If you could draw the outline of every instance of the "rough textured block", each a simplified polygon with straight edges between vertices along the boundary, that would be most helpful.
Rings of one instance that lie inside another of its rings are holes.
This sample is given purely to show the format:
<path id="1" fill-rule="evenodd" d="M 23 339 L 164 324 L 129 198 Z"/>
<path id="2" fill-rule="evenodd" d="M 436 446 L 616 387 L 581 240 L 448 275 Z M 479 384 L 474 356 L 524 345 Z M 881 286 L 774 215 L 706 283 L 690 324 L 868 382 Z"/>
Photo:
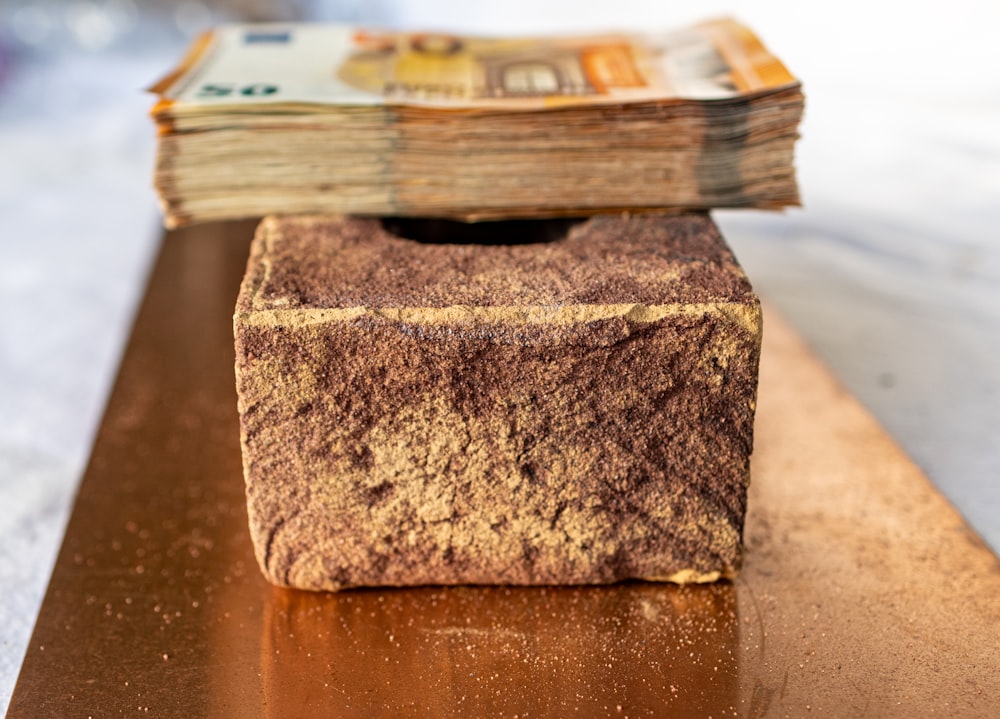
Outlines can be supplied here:
<path id="1" fill-rule="evenodd" d="M 739 568 L 751 449 L 761 325 L 759 302 L 708 215 L 593 217 L 548 242 L 483 245 L 422 243 L 392 235 L 376 220 L 311 217 L 267 218 L 257 232 L 234 318 L 238 396 L 252 538 L 264 573 L 274 583 L 312 589 L 338 589 L 353 586 L 476 583 L 542 584 L 603 583 L 632 578 L 686 582 L 733 576 Z"/>

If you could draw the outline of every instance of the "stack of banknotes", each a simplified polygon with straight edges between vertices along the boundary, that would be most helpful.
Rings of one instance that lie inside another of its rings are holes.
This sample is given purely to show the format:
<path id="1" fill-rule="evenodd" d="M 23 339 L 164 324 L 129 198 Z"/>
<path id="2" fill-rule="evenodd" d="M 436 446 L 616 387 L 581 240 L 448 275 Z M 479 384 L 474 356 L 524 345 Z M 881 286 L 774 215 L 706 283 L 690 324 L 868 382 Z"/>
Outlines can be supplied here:
<path id="1" fill-rule="evenodd" d="M 804 104 L 800 84 L 748 28 L 728 18 L 662 34 L 510 39 L 460 37 L 446 34 L 381 32 L 334 24 L 230 25 L 200 37 L 179 66 L 151 89 L 160 96 L 152 112 L 160 131 L 155 182 L 168 226 L 273 213 L 332 213 L 453 218 L 468 220 L 589 215 L 627 210 L 694 210 L 724 207 L 782 208 L 799 203 L 792 155 Z"/>

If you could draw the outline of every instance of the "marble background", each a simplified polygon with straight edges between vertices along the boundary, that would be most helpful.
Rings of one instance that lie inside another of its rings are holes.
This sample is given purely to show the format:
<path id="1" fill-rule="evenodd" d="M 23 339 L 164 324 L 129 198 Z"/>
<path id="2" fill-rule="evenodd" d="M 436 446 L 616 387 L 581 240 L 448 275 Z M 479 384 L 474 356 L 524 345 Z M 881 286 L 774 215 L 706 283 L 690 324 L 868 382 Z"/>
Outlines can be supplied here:
<path id="1" fill-rule="evenodd" d="M 357 2 L 315 2 L 300 2 L 297 10 L 314 17 L 493 32 L 671 27 L 709 15 L 737 11 L 805 82 L 808 102 L 798 160 L 805 207 L 788 213 L 720 212 L 716 217 L 761 294 L 786 314 L 844 384 L 866 404 L 994 550 L 1000 549 L 1000 92 L 1000 4 L 960 0 L 935 14 L 892 3 L 840 2 L 833 8 L 778 0 L 739 4 L 703 1 L 694 11 L 626 0 L 607 7 L 591 1 L 533 3 Z M 200 2 L 164 3 L 151 18 L 129 0 L 54 3 L 41 0 L 0 0 L 0 508 L 0 710 L 5 710 L 124 343 L 161 233 L 150 179 L 154 142 L 144 87 L 175 60 L 187 35 L 214 17 Z"/>

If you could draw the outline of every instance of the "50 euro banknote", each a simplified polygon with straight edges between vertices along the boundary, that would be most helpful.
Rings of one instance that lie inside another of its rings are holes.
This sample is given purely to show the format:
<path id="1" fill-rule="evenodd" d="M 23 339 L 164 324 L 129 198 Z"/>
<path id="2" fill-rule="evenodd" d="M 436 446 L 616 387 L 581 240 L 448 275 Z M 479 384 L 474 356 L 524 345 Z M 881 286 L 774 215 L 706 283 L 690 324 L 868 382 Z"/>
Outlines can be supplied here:
<path id="1" fill-rule="evenodd" d="M 307 212 L 472 219 L 571 216 L 620 211 L 701 210 L 719 207 L 784 208 L 799 203 L 792 157 L 804 101 L 799 82 L 750 30 L 733 20 L 721 19 L 662 34 L 547 38 L 472 38 L 440 33 L 401 33 L 327 24 L 224 25 L 199 39 L 178 66 L 151 89 L 160 96 L 151 112 L 159 130 L 155 182 L 168 226 L 218 219 Z"/>
<path id="2" fill-rule="evenodd" d="M 733 99 L 797 85 L 797 81 L 751 30 L 732 19 L 718 19 L 663 34 L 574 37 L 485 38 L 436 33 L 384 32 L 334 24 L 229 25 L 203 34 L 178 66 L 150 89 L 162 98 L 154 112 L 218 111 L 220 107 L 289 104 L 370 105 L 407 105 L 501 111 L 618 103 Z"/>

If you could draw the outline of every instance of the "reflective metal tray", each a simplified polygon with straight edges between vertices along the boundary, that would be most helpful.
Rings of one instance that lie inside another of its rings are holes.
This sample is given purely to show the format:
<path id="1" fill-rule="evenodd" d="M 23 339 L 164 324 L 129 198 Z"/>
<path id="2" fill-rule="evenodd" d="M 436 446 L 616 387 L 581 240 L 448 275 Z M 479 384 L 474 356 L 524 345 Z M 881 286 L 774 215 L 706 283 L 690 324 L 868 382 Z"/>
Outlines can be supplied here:
<path id="1" fill-rule="evenodd" d="M 858 403 L 836 383 L 777 315 L 767 311 L 744 572 L 736 582 L 687 587 L 634 583 L 608 587 L 367 589 L 326 596 L 272 588 L 257 571 L 247 530 L 234 391 L 231 317 L 253 224 L 231 223 L 196 227 L 167 234 L 104 417 L 8 713 L 9 717 L 205 716 L 244 717 L 383 716 L 804 716 L 1000 716 L 1000 563 Z"/>

